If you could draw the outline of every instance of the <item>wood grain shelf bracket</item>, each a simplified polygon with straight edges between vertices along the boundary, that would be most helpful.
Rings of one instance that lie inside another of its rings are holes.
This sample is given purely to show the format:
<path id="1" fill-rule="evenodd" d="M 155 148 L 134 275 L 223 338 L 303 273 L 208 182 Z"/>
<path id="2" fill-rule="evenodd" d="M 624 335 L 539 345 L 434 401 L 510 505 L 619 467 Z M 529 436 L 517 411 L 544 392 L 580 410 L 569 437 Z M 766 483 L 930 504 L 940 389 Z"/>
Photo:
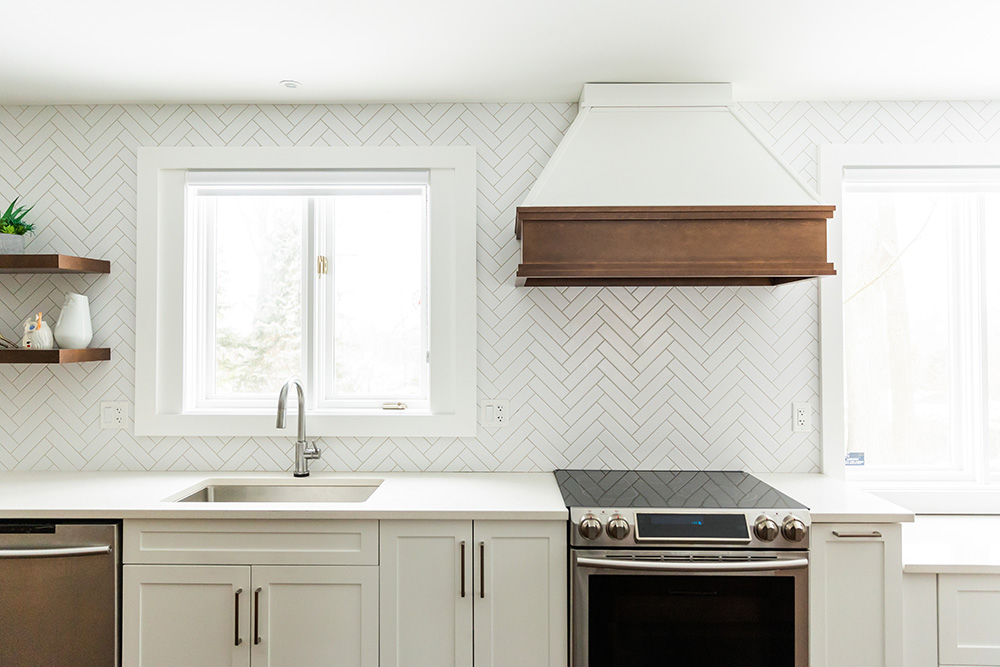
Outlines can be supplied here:
<path id="1" fill-rule="evenodd" d="M 111 348 L 88 348 L 86 349 L 55 349 L 45 350 L 23 349 L 0 349 L 0 364 L 26 363 L 31 364 L 62 364 L 98 361 L 107 361 L 111 359 Z"/>
<path id="2" fill-rule="evenodd" d="M 59 254 L 24 254 L 22 255 L 0 255 L 0 273 L 25 273 L 40 274 L 44 273 L 59 274 L 82 274 L 86 273 L 107 274 L 111 272 L 110 261 Z"/>

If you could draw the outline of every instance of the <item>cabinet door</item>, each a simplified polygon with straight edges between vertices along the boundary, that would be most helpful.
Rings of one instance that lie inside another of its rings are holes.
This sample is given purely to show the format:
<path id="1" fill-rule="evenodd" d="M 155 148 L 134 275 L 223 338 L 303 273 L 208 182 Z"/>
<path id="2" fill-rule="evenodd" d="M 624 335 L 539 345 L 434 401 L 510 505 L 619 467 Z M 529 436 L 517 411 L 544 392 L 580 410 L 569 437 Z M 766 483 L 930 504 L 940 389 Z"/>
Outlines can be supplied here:
<path id="1" fill-rule="evenodd" d="M 975 574 L 971 575 L 953 574 L 939 574 L 938 579 L 940 657 L 941 665 L 1000 665 L 1000 626 L 997 621 L 1000 616 L 1000 575 Z"/>
<path id="2" fill-rule="evenodd" d="M 474 525 L 475 551 L 475 592 L 474 635 L 476 667 L 564 667 L 567 663 L 567 569 L 566 523 L 541 521 L 476 521 Z"/>
<path id="3" fill-rule="evenodd" d="M 253 626 L 251 633 L 253 667 L 378 667 L 378 568 L 373 566 L 254 566 L 252 570 Z"/>
<path id="4" fill-rule="evenodd" d="M 472 546 L 472 521 L 380 521 L 380 663 L 382 667 L 471 667 L 473 633 Z"/>
<path id="5" fill-rule="evenodd" d="M 248 667 L 250 659 L 250 568 L 245 566 L 174 566 L 128 565 L 123 568 L 123 667 Z"/>
<path id="6" fill-rule="evenodd" d="M 849 665 L 869 667 L 902 667 L 902 580 L 901 531 L 899 524 L 813 524 L 811 532 L 810 593 L 810 651 L 812 667 L 843 667 Z"/>

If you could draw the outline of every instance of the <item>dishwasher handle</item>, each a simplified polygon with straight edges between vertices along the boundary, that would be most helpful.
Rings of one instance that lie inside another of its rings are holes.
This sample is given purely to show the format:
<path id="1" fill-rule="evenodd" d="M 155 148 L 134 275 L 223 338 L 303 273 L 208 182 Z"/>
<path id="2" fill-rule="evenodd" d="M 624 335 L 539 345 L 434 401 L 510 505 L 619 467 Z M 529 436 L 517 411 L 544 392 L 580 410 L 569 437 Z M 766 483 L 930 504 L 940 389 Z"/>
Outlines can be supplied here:
<path id="1" fill-rule="evenodd" d="M 34 548 L 24 549 L 0 549 L 0 559 L 34 558 L 55 557 L 69 557 L 93 555 L 102 555 L 111 553 L 113 547 L 106 545 L 101 546 L 73 547 Z"/>

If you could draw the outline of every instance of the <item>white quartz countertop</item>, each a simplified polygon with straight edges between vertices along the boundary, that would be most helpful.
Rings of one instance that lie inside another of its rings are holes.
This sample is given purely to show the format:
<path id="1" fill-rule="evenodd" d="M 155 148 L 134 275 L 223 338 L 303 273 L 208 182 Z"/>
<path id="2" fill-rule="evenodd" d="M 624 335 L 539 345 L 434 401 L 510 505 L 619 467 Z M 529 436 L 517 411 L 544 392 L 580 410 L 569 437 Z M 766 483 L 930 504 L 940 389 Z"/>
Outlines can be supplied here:
<path id="1" fill-rule="evenodd" d="M 822 474 L 770 473 L 751 473 L 755 476 L 808 507 L 812 523 L 888 523 L 911 522 L 915 519 L 913 512 L 869 493 L 851 486 L 839 479 Z"/>
<path id="2" fill-rule="evenodd" d="M 565 520 L 568 514 L 552 473 L 316 473 L 300 481 L 288 473 L 107 472 L 0 472 L 0 518 L 184 518 L 188 519 L 333 518 L 391 518 Z M 278 481 L 294 484 L 320 483 L 335 480 L 384 480 L 372 495 L 364 502 L 278 502 L 182 503 L 170 501 L 213 480 L 242 480 Z"/>
<path id="3" fill-rule="evenodd" d="M 1000 516 L 974 516 L 920 515 L 913 524 L 903 525 L 903 564 L 905 573 L 1000 574 Z"/>
<path id="4" fill-rule="evenodd" d="M 564 520 L 569 517 L 553 475 L 545 472 L 533 473 L 313 473 L 308 479 L 296 480 L 290 473 L 132 472 L 0 472 L 0 518 L 249 518 L 392 518 Z M 823 474 L 752 473 L 809 508 L 813 523 L 852 522 L 888 523 L 913 521 L 913 513 Z M 250 481 L 296 485 L 320 484 L 337 481 L 384 480 L 367 501 L 359 502 L 255 502 L 207 503 L 173 502 L 178 498 L 216 480 L 223 482 Z"/>

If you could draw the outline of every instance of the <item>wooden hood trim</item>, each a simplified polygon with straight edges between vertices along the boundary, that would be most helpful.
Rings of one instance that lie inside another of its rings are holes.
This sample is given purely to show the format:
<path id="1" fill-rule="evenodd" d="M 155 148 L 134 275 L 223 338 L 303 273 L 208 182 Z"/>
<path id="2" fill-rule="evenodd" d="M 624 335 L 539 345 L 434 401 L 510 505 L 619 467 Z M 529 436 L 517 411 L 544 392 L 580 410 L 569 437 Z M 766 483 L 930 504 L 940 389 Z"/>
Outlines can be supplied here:
<path id="1" fill-rule="evenodd" d="M 521 241 L 521 259 L 516 276 L 518 286 L 772 285 L 837 273 L 827 259 L 826 224 L 835 206 L 796 206 L 644 207 L 518 207 L 515 234 Z"/>

